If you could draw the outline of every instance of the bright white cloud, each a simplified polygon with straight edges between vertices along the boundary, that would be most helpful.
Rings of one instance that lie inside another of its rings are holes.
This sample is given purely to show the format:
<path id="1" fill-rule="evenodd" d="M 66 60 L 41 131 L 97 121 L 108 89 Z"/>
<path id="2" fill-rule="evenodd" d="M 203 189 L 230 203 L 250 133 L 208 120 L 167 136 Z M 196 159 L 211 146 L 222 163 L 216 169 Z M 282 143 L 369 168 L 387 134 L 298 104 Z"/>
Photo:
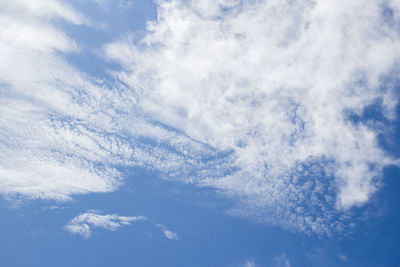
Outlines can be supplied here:
<path id="1" fill-rule="evenodd" d="M 93 84 L 89 80 L 66 63 L 60 54 L 78 51 L 78 46 L 60 28 L 54 19 L 60 18 L 69 23 L 79 23 L 86 21 L 85 17 L 59 1 L 7 1 L 0 10 L 0 21 L 7 26 L 0 29 L 0 98 L 0 147 L 2 152 L 0 156 L 0 191 L 7 195 L 20 194 L 35 198 L 49 198 L 61 200 L 68 199 L 71 193 L 105 192 L 113 190 L 119 185 L 119 174 L 112 168 L 95 160 L 95 155 L 99 154 L 101 145 L 89 136 L 96 133 L 96 121 L 90 121 L 93 127 L 89 129 L 87 118 L 94 113 L 93 104 L 100 95 L 101 88 Z"/>
<path id="2" fill-rule="evenodd" d="M 65 231 L 66 230 L 72 233 L 81 235 L 86 238 L 90 238 L 93 228 L 102 228 L 108 230 L 114 231 L 123 226 L 127 226 L 131 224 L 131 222 L 148 220 L 143 216 L 138 216 L 134 217 L 130 216 L 121 216 L 114 214 L 102 215 L 98 214 L 94 211 L 90 211 L 82 214 L 72 219 L 65 227 Z"/>
<path id="3" fill-rule="evenodd" d="M 108 57 L 119 62 L 124 70 L 116 74 L 124 82 L 137 91 L 137 105 L 155 120 L 177 129 L 193 139 L 229 154 L 223 164 L 210 161 L 206 173 L 198 172 L 188 177 L 188 181 L 204 186 L 216 187 L 227 195 L 240 200 L 241 204 L 232 213 L 251 216 L 260 220 L 287 226 L 291 228 L 324 233 L 343 229 L 348 207 L 364 204 L 377 189 L 384 165 L 399 163 L 386 155 L 378 145 L 376 129 L 370 125 L 352 123 L 348 118 L 349 111 L 359 116 L 368 105 L 381 101 L 384 115 L 392 120 L 397 99 L 390 82 L 398 65 L 400 41 L 399 32 L 384 16 L 383 7 L 391 8 L 390 3 L 379 1 L 337 1 L 330 3 L 323 1 L 223 1 L 205 0 L 183 1 L 159 1 L 159 15 L 157 21 L 149 23 L 147 35 L 139 42 L 130 36 L 104 47 Z"/>
<path id="4" fill-rule="evenodd" d="M 64 33 L 60 23 L 78 23 L 89 20 L 60 1 L 25 1 L 18 0 L 0 6 L 0 21 L 7 26 L 0 28 L 0 117 L 0 192 L 9 196 L 21 195 L 32 198 L 67 200 L 74 194 L 81 194 L 95 192 L 109 192 L 117 189 L 122 183 L 121 175 L 115 168 L 120 165 L 145 167 L 170 173 L 184 165 L 183 156 L 168 152 L 167 148 L 156 148 L 135 140 L 143 137 L 162 136 L 172 142 L 184 143 L 185 138 L 148 123 L 136 113 L 134 92 L 127 88 L 107 88 L 99 81 L 77 70 L 65 61 L 63 54 L 84 52 L 74 40 Z"/>

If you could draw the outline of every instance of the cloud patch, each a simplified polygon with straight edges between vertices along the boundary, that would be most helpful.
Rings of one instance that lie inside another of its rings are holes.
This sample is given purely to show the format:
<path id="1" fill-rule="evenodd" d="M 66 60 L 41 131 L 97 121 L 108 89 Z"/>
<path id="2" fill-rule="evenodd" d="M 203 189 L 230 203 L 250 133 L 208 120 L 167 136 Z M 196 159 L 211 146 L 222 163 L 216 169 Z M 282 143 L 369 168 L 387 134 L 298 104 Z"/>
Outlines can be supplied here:
<path id="1" fill-rule="evenodd" d="M 379 188 L 384 166 L 398 163 L 398 159 L 390 157 L 379 145 L 377 137 L 384 128 L 361 120 L 356 123 L 352 118 L 360 118 L 367 107 L 379 102 L 385 121 L 395 120 L 396 86 L 400 54 L 400 36 L 396 27 L 399 21 L 399 7 L 396 1 L 336 1 L 334 5 L 323 1 L 250 1 L 228 0 L 158 1 L 158 19 L 149 23 L 144 39 L 136 40 L 129 33 L 114 42 L 104 45 L 105 57 L 120 64 L 122 70 L 111 73 L 115 79 L 108 83 L 81 72 L 69 64 L 64 57 L 67 53 L 80 53 L 83 48 L 62 30 L 65 25 L 90 25 L 90 19 L 61 1 L 29 1 L 17 0 L 0 9 L 0 19 L 6 27 L 0 29 L 0 163 L 0 192 L 4 195 L 65 201 L 78 194 L 115 191 L 124 183 L 120 167 L 139 167 L 156 171 L 161 177 L 213 188 L 238 203 L 229 213 L 307 233 L 329 234 L 354 228 L 351 207 L 364 205 Z M 78 233 L 89 234 L 95 217 L 87 215 L 71 227 Z M 383 8 L 393 9 L 393 17 L 386 17 Z M 115 217 L 113 222 L 120 226 L 123 222 Z M 173 232 L 163 233 L 174 238 Z"/>
<path id="2" fill-rule="evenodd" d="M 143 216 L 138 216 L 134 217 L 130 216 L 120 216 L 115 214 L 101 215 L 94 212 L 96 211 L 90 211 L 85 213 L 81 214 L 74 218 L 65 226 L 65 230 L 66 230 L 74 234 L 78 234 L 84 236 L 82 237 L 88 238 L 91 236 L 93 228 L 100 228 L 108 230 L 114 231 L 123 226 L 127 226 L 136 221 L 144 221 L 148 219 Z"/>
<path id="3" fill-rule="evenodd" d="M 159 224 L 155 224 L 156 226 L 157 227 L 161 229 L 161 230 L 165 236 L 167 238 L 171 240 L 179 240 L 178 234 L 174 232 L 171 231 L 164 226 L 165 225 Z"/>
<path id="4" fill-rule="evenodd" d="M 67 231 L 73 234 L 77 234 L 83 236 L 84 238 L 88 238 L 91 236 L 93 229 L 98 228 L 114 231 L 118 229 L 123 226 L 130 226 L 132 222 L 143 221 L 152 222 L 147 217 L 143 216 L 122 216 L 115 214 L 101 214 L 97 211 L 93 210 L 89 210 L 89 211 L 81 214 L 71 219 L 68 223 L 64 228 Z M 160 229 L 166 238 L 172 240 L 179 240 L 178 234 L 169 230 L 165 225 L 155 223 L 154 226 Z"/>
<path id="5" fill-rule="evenodd" d="M 118 167 L 134 166 L 158 170 L 168 174 L 180 169 L 185 162 L 182 155 L 168 151 L 167 147 L 155 147 L 154 143 L 139 141 L 144 137 L 154 140 L 153 136 L 163 136 L 165 142 L 178 143 L 184 149 L 185 138 L 145 120 L 143 115 L 135 108 L 136 96 L 134 91 L 121 85 L 111 88 L 104 85 L 103 81 L 81 72 L 66 61 L 64 57 L 69 53 L 84 53 L 77 41 L 63 31 L 63 27 L 78 27 L 90 19 L 61 1 L 17 1 L 4 3 L 0 11 L 0 19 L 6 27 L 0 29 L 0 125 L 0 192 L 11 198 L 18 196 L 62 201 L 71 200 L 71 195 L 115 191 L 124 181 Z"/>
<path id="6" fill-rule="evenodd" d="M 205 173 L 199 171 L 187 176 L 186 181 L 216 188 L 226 195 L 238 200 L 240 204 L 231 213 L 285 226 L 289 228 L 322 233 L 344 230 L 351 207 L 363 205 L 379 187 L 384 167 L 399 161 L 387 155 L 378 144 L 379 129 L 367 123 L 353 123 L 347 114 L 362 115 L 365 108 L 377 102 L 382 104 L 383 116 L 389 120 L 394 119 L 397 98 L 394 83 L 398 69 L 400 38 L 396 25 L 387 21 L 381 7 L 396 9 L 390 2 L 372 1 L 341 1 L 330 4 L 325 1 L 222 1 L 206 0 L 174 1 L 158 1 L 158 19 L 148 24 L 148 34 L 141 40 L 135 40 L 128 33 L 122 40 L 104 46 L 107 57 L 120 63 L 122 70 L 114 74 L 137 92 L 137 106 L 154 120 L 171 127 L 196 141 L 210 146 L 226 156 L 217 165 L 215 160 L 208 160 Z"/>

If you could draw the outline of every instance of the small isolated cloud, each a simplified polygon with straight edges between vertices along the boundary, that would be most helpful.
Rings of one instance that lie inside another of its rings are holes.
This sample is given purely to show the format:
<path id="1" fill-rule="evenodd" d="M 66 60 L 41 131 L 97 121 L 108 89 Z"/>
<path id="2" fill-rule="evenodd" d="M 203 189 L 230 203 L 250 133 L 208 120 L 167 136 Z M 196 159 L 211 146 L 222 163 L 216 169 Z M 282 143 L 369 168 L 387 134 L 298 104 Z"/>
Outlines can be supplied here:
<path id="1" fill-rule="evenodd" d="M 100 228 L 108 230 L 114 231 L 122 226 L 126 226 L 131 224 L 131 222 L 138 221 L 143 221 L 148 219 L 143 216 L 120 216 L 115 214 L 101 215 L 94 212 L 96 211 L 91 211 L 86 213 L 81 214 L 74 218 L 65 226 L 65 230 L 66 230 L 74 234 L 79 234 L 88 239 L 91 235 L 93 228 Z"/>
<path id="2" fill-rule="evenodd" d="M 164 225 L 160 224 L 156 224 L 157 227 L 161 229 L 166 238 L 170 239 L 171 240 L 177 240 L 179 239 L 178 234 L 167 229 Z"/>
<path id="3" fill-rule="evenodd" d="M 174 240 L 178 240 L 178 235 L 176 233 L 169 230 L 163 230 L 164 235 L 169 239 Z"/>

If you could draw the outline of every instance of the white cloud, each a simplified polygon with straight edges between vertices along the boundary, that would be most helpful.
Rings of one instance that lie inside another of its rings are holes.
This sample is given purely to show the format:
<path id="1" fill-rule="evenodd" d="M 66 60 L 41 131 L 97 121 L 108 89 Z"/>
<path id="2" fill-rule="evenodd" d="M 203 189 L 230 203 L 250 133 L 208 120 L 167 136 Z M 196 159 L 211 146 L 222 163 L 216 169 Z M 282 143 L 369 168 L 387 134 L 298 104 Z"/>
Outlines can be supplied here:
<path id="1" fill-rule="evenodd" d="M 80 192 L 107 192 L 117 184 L 112 169 L 106 168 L 100 176 L 93 163 L 75 156 L 71 153 L 61 153 L 68 152 L 68 141 L 57 133 L 67 130 L 61 124 L 69 116 L 77 115 L 85 111 L 77 103 L 73 103 L 73 99 L 77 97 L 77 91 L 86 85 L 78 73 L 65 63 L 57 53 L 77 51 L 77 45 L 57 27 L 55 23 L 50 22 L 52 18 L 61 18 L 73 23 L 79 23 L 86 19 L 72 9 L 57 1 L 8 1 L 0 11 L 0 19 L 6 27 L 0 28 L 0 82 L 1 86 L 0 95 L 0 124 L 0 146 L 2 152 L 0 156 L 0 192 L 7 194 L 22 194 L 27 196 L 60 199 L 67 199 L 69 193 Z M 58 123 L 61 127 L 55 127 Z"/>
<path id="2" fill-rule="evenodd" d="M 218 188 L 227 195 L 240 200 L 241 204 L 231 212 L 295 229 L 324 233 L 344 229 L 349 207 L 365 204 L 377 189 L 384 165 L 399 163 L 397 159 L 390 158 L 378 145 L 376 129 L 367 124 L 352 124 L 347 115 L 349 111 L 361 115 L 365 107 L 381 99 L 385 117 L 394 119 L 394 108 L 397 102 L 393 86 L 387 81 L 396 77 L 393 73 L 398 65 L 400 40 L 399 33 L 393 25 L 385 22 L 382 12 L 383 1 L 337 1 L 333 4 L 323 1 L 225 1 L 199 0 L 187 2 L 175 1 L 159 1 L 159 15 L 157 21 L 149 23 L 147 35 L 139 42 L 128 36 L 105 47 L 107 56 L 121 64 L 123 71 L 116 73 L 117 77 L 137 91 L 137 103 L 141 110 L 162 123 L 175 128 L 191 138 L 228 154 L 221 165 L 209 160 L 206 173 L 199 172 L 188 176 L 188 182 Z"/>
<path id="3" fill-rule="evenodd" d="M 168 230 L 165 230 L 163 231 L 165 236 L 169 239 L 174 240 L 178 240 L 178 236 L 177 234 L 173 232 Z"/>
<path id="4" fill-rule="evenodd" d="M 94 228 L 100 228 L 108 230 L 114 231 L 123 226 L 129 226 L 132 222 L 139 221 L 146 221 L 152 223 L 156 227 L 160 229 L 166 238 L 173 240 L 179 240 L 179 237 L 177 233 L 170 231 L 167 227 L 162 224 L 156 224 L 151 222 L 147 217 L 143 216 L 122 216 L 115 214 L 109 214 L 103 215 L 98 213 L 100 212 L 94 210 L 90 210 L 87 212 L 79 215 L 68 222 L 64 229 L 74 234 L 80 235 L 86 238 L 90 237 Z"/>
<path id="5" fill-rule="evenodd" d="M 149 138 L 161 135 L 172 142 L 178 142 L 184 148 L 185 138 L 147 122 L 140 116 L 135 108 L 135 93 L 127 88 L 106 88 L 101 81 L 94 79 L 79 71 L 65 61 L 63 54 L 68 53 L 79 53 L 81 48 L 72 38 L 64 33 L 58 19 L 62 19 L 66 23 L 80 24 L 88 19 L 60 1 L 19 1 L 7 2 L 0 10 L 0 21 L 7 26 L 0 28 L 0 128 L 0 192 L 10 197 L 21 196 L 32 198 L 54 199 L 61 201 L 70 199 L 72 194 L 82 194 L 96 192 L 108 192 L 116 190 L 122 184 L 122 176 L 116 168 L 121 165 L 146 167 L 157 170 L 162 170 L 166 173 L 173 172 L 183 165 L 183 156 L 168 152 L 167 148 L 157 148 L 136 140 L 144 135 Z"/>
<path id="6" fill-rule="evenodd" d="M 86 238 L 90 238 L 93 228 L 102 228 L 108 230 L 114 231 L 123 226 L 127 226 L 131 224 L 131 222 L 138 221 L 143 221 L 148 219 L 143 216 L 138 216 L 134 217 L 130 216 L 121 216 L 114 214 L 101 215 L 96 213 L 95 211 L 91 211 L 81 214 L 73 219 L 65 226 L 65 230 L 66 230 L 72 233 L 81 235 Z"/>
<path id="7" fill-rule="evenodd" d="M 179 238 L 178 234 L 167 229 L 164 225 L 160 224 L 155 224 L 156 227 L 160 228 L 163 233 L 165 236 L 167 238 L 171 240 L 179 240 Z"/>
<path id="8" fill-rule="evenodd" d="M 105 47 L 107 57 L 121 63 L 123 71 L 114 74 L 122 83 L 111 88 L 72 67 L 62 56 L 66 53 L 78 53 L 82 49 L 76 41 L 62 31 L 61 23 L 90 25 L 89 19 L 61 1 L 17 1 L 2 5 L 0 19 L 6 27 L 0 29 L 0 156 L 0 192 L 6 195 L 65 200 L 76 194 L 114 191 L 122 184 L 122 174 L 117 170 L 119 166 L 136 166 L 158 171 L 161 176 L 214 188 L 240 202 L 231 213 L 306 232 L 327 233 L 344 230 L 351 217 L 350 207 L 364 204 L 378 188 L 384 166 L 399 162 L 386 155 L 378 145 L 377 130 L 369 124 L 353 124 L 347 118 L 348 111 L 360 116 L 365 107 L 380 99 L 386 118 L 393 119 L 397 99 L 393 91 L 393 81 L 399 58 L 398 5 L 396 1 L 335 1 L 334 5 L 324 1 L 250 1 L 228 0 L 158 1 L 159 16 L 157 21 L 149 23 L 147 35 L 140 42 L 129 35 Z M 395 23 L 386 23 L 382 13 L 382 5 L 393 5 Z M 77 232 L 87 233 L 91 226 L 74 226 Z"/>

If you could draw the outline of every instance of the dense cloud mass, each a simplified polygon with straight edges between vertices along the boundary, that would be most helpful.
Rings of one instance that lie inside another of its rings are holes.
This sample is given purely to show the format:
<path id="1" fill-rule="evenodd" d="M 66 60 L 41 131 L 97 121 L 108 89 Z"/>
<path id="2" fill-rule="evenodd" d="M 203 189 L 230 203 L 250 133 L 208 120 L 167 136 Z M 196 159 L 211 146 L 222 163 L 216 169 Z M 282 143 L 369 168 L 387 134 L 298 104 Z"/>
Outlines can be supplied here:
<path id="1" fill-rule="evenodd" d="M 30 197 L 64 200 L 74 194 L 115 191 L 123 182 L 119 167 L 132 166 L 156 170 L 162 177 L 214 188 L 238 202 L 230 213 L 297 230 L 324 234 L 341 230 L 352 222 L 347 209 L 365 203 L 378 188 L 383 168 L 399 161 L 388 156 L 378 144 L 378 129 L 375 124 L 364 123 L 362 118 L 365 107 L 379 103 L 386 120 L 394 120 L 397 98 L 394 83 L 398 71 L 400 39 L 399 33 L 400 5 L 397 1 L 298 1 L 226 0 L 158 1 L 158 19 L 149 23 L 146 35 L 140 41 L 128 33 L 112 43 L 102 44 L 107 58 L 120 64 L 121 70 L 113 73 L 113 88 L 73 68 L 62 56 L 67 53 L 80 53 L 80 45 L 62 31 L 61 23 L 90 26 L 92 21 L 74 9 L 58 1 L 26 1 L 20 0 L 0 9 L 0 20 L 11 26 L 0 29 L 0 148 L 0 192 L 10 196 L 19 194 Z"/>

